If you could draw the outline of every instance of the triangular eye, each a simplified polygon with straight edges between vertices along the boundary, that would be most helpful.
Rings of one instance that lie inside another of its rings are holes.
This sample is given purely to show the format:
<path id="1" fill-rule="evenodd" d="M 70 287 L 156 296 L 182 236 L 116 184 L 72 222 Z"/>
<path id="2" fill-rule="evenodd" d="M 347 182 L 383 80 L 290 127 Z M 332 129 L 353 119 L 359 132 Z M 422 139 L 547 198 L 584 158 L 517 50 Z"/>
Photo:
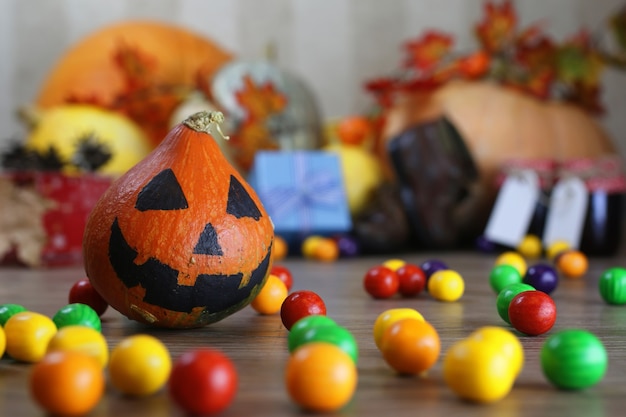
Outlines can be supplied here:
<path id="1" fill-rule="evenodd" d="M 176 177 L 171 169 L 165 169 L 156 175 L 138 194 L 135 208 L 141 211 L 156 210 L 174 210 L 187 209 L 188 205 L 187 201 L 180 185 Z"/>
<path id="2" fill-rule="evenodd" d="M 259 220 L 262 215 L 259 209 L 248 193 L 239 181 L 232 174 L 230 180 L 229 191 L 226 212 L 238 218 L 249 217 Z"/>
<path id="3" fill-rule="evenodd" d="M 222 256 L 223 252 L 217 238 L 217 234 L 213 226 L 209 222 L 205 227 L 195 247 L 193 252 L 194 254 L 217 255 Z"/>

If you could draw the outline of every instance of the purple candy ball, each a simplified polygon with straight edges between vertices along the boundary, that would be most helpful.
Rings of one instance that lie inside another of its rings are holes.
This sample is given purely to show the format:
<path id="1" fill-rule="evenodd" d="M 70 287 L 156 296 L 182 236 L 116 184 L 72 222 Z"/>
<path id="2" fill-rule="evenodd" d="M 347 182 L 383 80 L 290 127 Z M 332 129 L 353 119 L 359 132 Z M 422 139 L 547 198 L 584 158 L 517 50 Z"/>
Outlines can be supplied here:
<path id="1" fill-rule="evenodd" d="M 475 244 L 477 249 L 481 251 L 486 253 L 490 253 L 495 252 L 495 251 L 497 247 L 495 243 L 487 239 L 487 237 L 483 235 L 481 235 L 476 239 Z"/>
<path id="2" fill-rule="evenodd" d="M 558 274 L 555 268 L 547 264 L 539 263 L 541 264 L 536 264 L 529 267 L 523 279 L 523 283 L 530 285 L 539 291 L 549 294 L 556 289 L 558 282 Z"/>
<path id="3" fill-rule="evenodd" d="M 359 255 L 360 251 L 359 245 L 357 241 L 354 237 L 347 235 L 336 236 L 335 240 L 337 244 L 339 251 L 341 257 L 354 257 Z"/>
<path id="4" fill-rule="evenodd" d="M 423 262 L 420 266 L 426 275 L 427 279 L 434 273 L 440 270 L 450 269 L 444 262 L 436 259 L 430 259 Z"/>

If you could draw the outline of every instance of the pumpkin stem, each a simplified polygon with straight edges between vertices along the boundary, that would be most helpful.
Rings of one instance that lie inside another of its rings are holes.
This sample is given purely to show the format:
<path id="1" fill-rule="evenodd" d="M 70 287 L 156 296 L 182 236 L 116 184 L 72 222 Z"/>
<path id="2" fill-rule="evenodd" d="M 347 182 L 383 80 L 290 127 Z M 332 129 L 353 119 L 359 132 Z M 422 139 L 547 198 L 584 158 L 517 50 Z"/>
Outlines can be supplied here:
<path id="1" fill-rule="evenodd" d="M 216 111 L 201 111 L 190 116 L 182 123 L 190 128 L 198 132 L 204 132 L 208 134 L 212 134 L 211 129 L 214 129 L 224 140 L 228 140 L 229 136 L 224 135 L 221 129 L 220 124 L 224 122 L 224 116 L 222 112 Z"/>

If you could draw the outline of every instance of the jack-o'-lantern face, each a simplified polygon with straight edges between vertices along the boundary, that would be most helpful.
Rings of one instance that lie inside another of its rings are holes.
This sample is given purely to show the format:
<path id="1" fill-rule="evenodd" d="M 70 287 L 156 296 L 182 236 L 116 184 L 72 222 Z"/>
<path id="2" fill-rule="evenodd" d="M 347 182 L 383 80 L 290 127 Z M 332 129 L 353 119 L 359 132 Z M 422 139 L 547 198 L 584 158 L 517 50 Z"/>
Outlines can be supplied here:
<path id="1" fill-rule="evenodd" d="M 264 281 L 271 261 L 269 246 L 260 260 L 252 261 L 258 266 L 249 272 L 244 272 L 237 266 L 224 259 L 247 257 L 245 249 L 248 245 L 246 233 L 234 233 L 233 223 L 240 223 L 239 228 L 245 232 L 248 222 L 252 227 L 264 216 L 239 180 L 231 174 L 226 200 L 213 202 L 195 201 L 187 196 L 172 169 L 165 169 L 152 178 L 136 195 L 135 212 L 126 212 L 126 216 L 117 216 L 112 224 L 109 245 L 109 259 L 116 274 L 129 290 L 143 293 L 142 301 L 163 309 L 190 314 L 196 309 L 202 309 L 202 315 L 217 315 L 249 298 L 253 289 Z M 159 228 L 167 228 L 169 223 L 181 223 L 187 226 L 172 228 L 172 233 L 163 234 Z M 221 237 L 229 240 L 228 247 L 222 247 Z M 132 227 L 137 221 L 143 225 L 138 231 Z M 151 238 L 151 231 L 155 232 L 160 236 Z M 180 257 L 185 253 L 189 253 L 189 257 Z M 212 214 L 217 214 L 214 221 Z"/>
<path id="2" fill-rule="evenodd" d="M 113 183 L 94 208 L 87 223 L 83 243 L 86 273 L 95 288 L 111 306 L 129 318 L 163 327 L 199 327 L 222 319 L 247 305 L 260 290 L 270 270 L 273 226 L 256 193 L 224 158 L 215 142 L 202 132 L 181 125 L 172 131 L 155 151 Z"/>

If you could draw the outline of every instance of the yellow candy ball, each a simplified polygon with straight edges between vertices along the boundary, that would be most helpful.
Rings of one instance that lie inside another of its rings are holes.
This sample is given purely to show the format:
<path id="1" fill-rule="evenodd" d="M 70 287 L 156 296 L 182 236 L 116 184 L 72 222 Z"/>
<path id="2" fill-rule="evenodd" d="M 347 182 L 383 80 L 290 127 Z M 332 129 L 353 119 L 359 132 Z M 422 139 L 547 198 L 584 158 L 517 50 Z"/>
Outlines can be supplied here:
<path id="1" fill-rule="evenodd" d="M 170 353 L 163 343 L 153 336 L 140 334 L 125 338 L 113 349 L 109 363 L 109 374 L 112 385 L 124 394 L 138 397 L 151 395 L 161 389 L 167 383 L 172 366 Z"/>
<path id="2" fill-rule="evenodd" d="M 6 348 L 6 335 L 4 330 L 2 326 L 0 326 L 0 358 L 3 356 Z"/>
<path id="3" fill-rule="evenodd" d="M 543 249 L 541 240 L 538 236 L 529 234 L 524 237 L 517 247 L 517 251 L 523 256 L 528 259 L 535 259 L 540 257 Z"/>
<path id="4" fill-rule="evenodd" d="M 398 270 L 398 269 L 406 264 L 407 263 L 403 260 L 399 259 L 390 259 L 386 261 L 385 260 L 382 265 L 394 271 Z"/>
<path id="5" fill-rule="evenodd" d="M 434 298 L 440 301 L 456 301 L 462 297 L 465 288 L 464 281 L 460 274 L 455 271 L 447 269 L 449 270 L 442 270 L 434 272 L 428 280 L 428 291 Z"/>
<path id="6" fill-rule="evenodd" d="M 501 399 L 509 393 L 515 380 L 514 365 L 509 364 L 510 359 L 497 343 L 489 343 L 473 338 L 467 338 L 454 343 L 446 352 L 443 363 L 443 372 L 444 380 L 448 387 L 454 391 L 459 397 L 469 401 L 481 403 L 490 403 Z"/>
<path id="7" fill-rule="evenodd" d="M 12 316 L 5 324 L 4 330 L 6 334 L 6 353 L 15 360 L 30 363 L 35 363 L 41 360 L 46 354 L 48 343 L 58 330 L 52 319 L 44 315 L 38 313 L 27 311 L 23 311 Z"/>
<path id="8" fill-rule="evenodd" d="M 504 328 L 495 326 L 485 326 L 474 331 L 468 338 L 473 339 L 486 343 L 489 343 L 500 348 L 509 359 L 511 370 L 515 376 L 518 376 L 523 367 L 524 361 L 524 351 L 521 343 L 516 335 L 510 331 Z"/>
<path id="9" fill-rule="evenodd" d="M 495 262 L 495 266 L 499 265 L 504 264 L 512 266 L 517 269 L 523 278 L 527 270 L 527 265 L 526 261 L 523 256 L 519 253 L 514 251 L 508 251 L 501 254 L 497 257 Z"/>
<path id="10" fill-rule="evenodd" d="M 570 249 L 570 246 L 568 242 L 560 240 L 558 240 L 553 242 L 548 246 L 547 251 L 547 256 L 549 260 L 553 261 L 557 256 L 557 255 L 566 250 Z"/>
<path id="11" fill-rule="evenodd" d="M 109 357 L 109 349 L 105 338 L 102 333 L 90 327 L 77 325 L 70 325 L 59 329 L 49 342 L 47 349 L 47 353 L 58 351 L 76 351 L 84 353 L 93 358 L 104 368 L 107 365 Z"/>
<path id="12" fill-rule="evenodd" d="M 410 308 L 396 308 L 392 309 L 389 309 L 381 313 L 376 320 L 373 327 L 373 335 L 376 346 L 380 349 L 382 344 L 383 337 L 387 329 L 397 321 L 407 318 L 412 318 L 424 321 L 424 317 L 417 310 Z"/>
<path id="13" fill-rule="evenodd" d="M 310 259 L 314 258 L 315 253 L 317 245 L 325 238 L 318 235 L 313 235 L 304 239 L 302 243 L 301 250 L 303 256 Z"/>

